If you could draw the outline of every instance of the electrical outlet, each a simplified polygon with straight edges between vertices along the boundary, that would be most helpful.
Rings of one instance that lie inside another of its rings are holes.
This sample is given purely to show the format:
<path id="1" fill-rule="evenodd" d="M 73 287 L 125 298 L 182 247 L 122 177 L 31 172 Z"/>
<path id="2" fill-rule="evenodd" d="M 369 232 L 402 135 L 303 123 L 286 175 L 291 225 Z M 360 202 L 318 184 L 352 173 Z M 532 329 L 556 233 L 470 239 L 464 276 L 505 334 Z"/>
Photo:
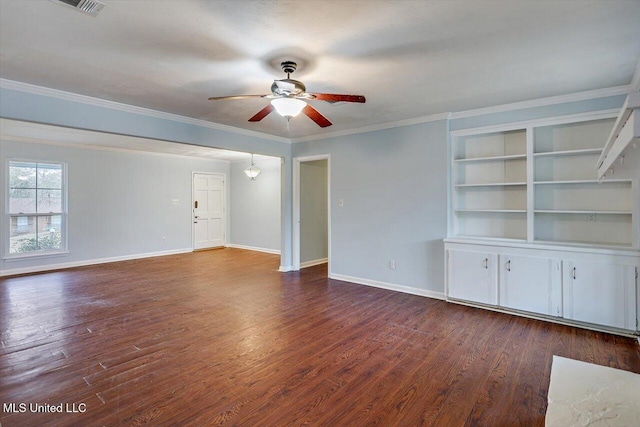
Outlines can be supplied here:
<path id="1" fill-rule="evenodd" d="M 596 220 L 596 215 L 595 213 L 591 213 L 589 214 L 588 215 L 588 222 L 595 222 Z"/>
<path id="2" fill-rule="evenodd" d="M 342 207 L 343 205 L 344 207 L 344 201 L 341 197 L 339 200 L 338 198 L 338 206 Z"/>
<path id="3" fill-rule="evenodd" d="M 395 260 L 390 260 L 389 263 L 389 269 L 394 270 L 396 270 L 396 264 Z"/>
<path id="4" fill-rule="evenodd" d="M 164 235 L 162 238 L 163 244 L 166 244 L 166 238 Z"/>

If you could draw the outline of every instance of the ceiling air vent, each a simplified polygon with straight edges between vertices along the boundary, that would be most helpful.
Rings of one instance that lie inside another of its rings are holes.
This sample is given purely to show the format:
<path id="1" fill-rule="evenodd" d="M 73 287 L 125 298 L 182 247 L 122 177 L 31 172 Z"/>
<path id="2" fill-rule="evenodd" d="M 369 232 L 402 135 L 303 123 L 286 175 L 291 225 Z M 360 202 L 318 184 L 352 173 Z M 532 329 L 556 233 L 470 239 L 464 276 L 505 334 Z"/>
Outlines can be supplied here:
<path id="1" fill-rule="evenodd" d="M 105 4 L 96 0 L 50 0 L 56 3 L 60 3 L 68 5 L 80 11 L 93 16 L 97 16 L 98 12 L 104 8 Z"/>

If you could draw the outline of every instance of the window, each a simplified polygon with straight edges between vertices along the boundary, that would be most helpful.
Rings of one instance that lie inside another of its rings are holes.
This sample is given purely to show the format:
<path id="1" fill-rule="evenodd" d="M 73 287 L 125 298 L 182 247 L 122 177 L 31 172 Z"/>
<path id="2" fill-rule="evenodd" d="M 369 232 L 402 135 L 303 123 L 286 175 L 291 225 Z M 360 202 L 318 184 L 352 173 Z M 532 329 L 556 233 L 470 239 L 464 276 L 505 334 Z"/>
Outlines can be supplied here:
<path id="1" fill-rule="evenodd" d="M 36 254 L 66 251 L 66 206 L 65 165 L 61 163 L 38 163 L 26 161 L 9 161 L 8 198 L 9 238 L 8 252 L 9 256 L 24 254 Z"/>

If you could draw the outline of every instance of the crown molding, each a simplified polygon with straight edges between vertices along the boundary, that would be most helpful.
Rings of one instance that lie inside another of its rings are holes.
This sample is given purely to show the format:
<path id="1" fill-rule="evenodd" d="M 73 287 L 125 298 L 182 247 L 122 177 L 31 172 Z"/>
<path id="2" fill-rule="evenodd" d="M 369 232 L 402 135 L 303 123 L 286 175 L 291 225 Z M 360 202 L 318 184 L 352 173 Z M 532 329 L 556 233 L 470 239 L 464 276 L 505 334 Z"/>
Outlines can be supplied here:
<path id="1" fill-rule="evenodd" d="M 29 137 L 24 137 L 12 135 L 4 135 L 0 134 L 0 141 L 48 145 L 72 148 L 76 148 L 101 151 L 105 151 L 129 154 L 147 155 L 160 157 L 179 158 L 194 160 L 195 159 L 203 161 L 207 161 L 229 165 L 233 162 L 229 160 L 219 159 L 214 158 L 172 153 L 167 153 L 137 149 L 124 148 L 73 142 L 55 141 Z"/>
<path id="2" fill-rule="evenodd" d="M 458 137 L 507 131 L 520 130 L 530 127 L 550 126 L 587 121 L 605 119 L 609 119 L 617 117 L 619 113 L 619 108 L 610 109 L 577 113 L 559 116 L 540 118 L 515 122 L 509 122 L 471 128 L 467 128 L 450 131 L 451 137 Z"/>
<path id="3" fill-rule="evenodd" d="M 447 112 L 414 118 L 384 123 L 352 129 L 348 129 L 320 134 L 313 135 L 305 137 L 293 139 L 292 142 L 296 143 L 301 142 L 305 142 L 317 140 L 321 140 L 338 137 L 381 130 L 418 124 L 440 121 L 450 119 L 451 113 Z"/>
<path id="4" fill-rule="evenodd" d="M 292 139 L 203 120 L 121 103 L 16 81 L 0 78 L 0 88 L 13 90 L 91 105 L 183 123 L 187 124 L 285 143 L 294 143 L 321 140 L 344 136 L 437 121 L 457 119 L 545 106 L 623 95 L 640 90 L 640 59 L 631 83 L 627 85 L 568 94 L 482 108 L 451 113 L 447 112 L 414 118 L 331 132 Z"/>
<path id="5" fill-rule="evenodd" d="M 30 84 L 6 79 L 0 78 L 0 88 L 18 91 L 28 93 L 100 107 L 157 118 L 219 130 L 264 139 L 287 143 L 291 143 L 290 139 L 269 134 L 235 127 L 221 124 L 200 119 L 196 119 L 188 117 L 160 111 L 107 100 Z"/>
<path id="6" fill-rule="evenodd" d="M 634 91 L 631 83 L 630 85 L 618 86 L 609 88 L 599 89 L 537 99 L 476 109 L 451 113 L 451 119 L 455 119 L 485 115 L 490 114 L 532 108 L 560 104 L 608 97 L 620 95 L 626 95 Z"/>

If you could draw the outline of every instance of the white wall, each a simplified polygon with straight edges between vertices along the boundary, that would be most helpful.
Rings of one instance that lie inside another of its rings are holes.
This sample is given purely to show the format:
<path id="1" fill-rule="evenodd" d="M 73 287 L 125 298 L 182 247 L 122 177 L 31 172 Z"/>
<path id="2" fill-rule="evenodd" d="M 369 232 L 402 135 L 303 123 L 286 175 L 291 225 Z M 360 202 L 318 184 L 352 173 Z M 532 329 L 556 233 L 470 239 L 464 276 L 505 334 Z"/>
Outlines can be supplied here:
<path id="1" fill-rule="evenodd" d="M 230 196 L 231 230 L 229 243 L 231 246 L 251 248 L 272 252 L 279 253 L 281 245 L 281 159 L 276 157 L 255 156 L 255 164 L 261 169 L 261 174 L 252 182 L 243 171 L 250 165 L 250 161 L 232 163 L 230 167 Z"/>
<path id="2" fill-rule="evenodd" d="M 419 294 L 442 297 L 444 290 L 444 252 L 442 239 L 447 235 L 447 121 L 433 122 L 323 140 L 294 144 L 292 157 L 331 154 L 331 271 L 330 276 Z M 396 260 L 396 270 L 389 269 L 389 260 Z M 344 199 L 344 206 L 338 207 L 338 199 Z"/>
<path id="3" fill-rule="evenodd" d="M 27 85 L 21 90 L 5 88 L 0 83 L 0 117 L 11 119 L 118 134 L 248 152 L 284 158 L 285 162 L 282 169 L 281 205 L 281 265 L 285 268 L 292 264 L 292 217 L 292 190 L 291 144 L 283 139 L 245 130 L 234 131 L 226 126 L 139 108 L 130 109 L 119 104 L 76 95 L 71 93 Z"/>
<path id="4" fill-rule="evenodd" d="M 328 212 L 327 199 L 328 195 L 327 174 L 328 160 L 318 160 L 300 163 L 300 263 L 323 260 L 328 257 Z"/>
<path id="5" fill-rule="evenodd" d="M 133 257 L 144 254 L 191 250 L 192 246 L 191 180 L 193 171 L 223 173 L 229 176 L 229 163 L 225 162 L 184 157 L 93 149 L 19 142 L 1 141 L 0 158 L 2 170 L 1 199 L 5 201 L 7 159 L 16 158 L 43 161 L 55 161 L 66 162 L 68 166 L 68 254 L 36 259 L 0 261 L 0 271 L 9 272 L 41 266 L 86 262 L 108 258 Z M 1 237 L 8 238 L 5 225 Z M 172 199 L 179 199 L 179 204 L 172 204 Z"/>

